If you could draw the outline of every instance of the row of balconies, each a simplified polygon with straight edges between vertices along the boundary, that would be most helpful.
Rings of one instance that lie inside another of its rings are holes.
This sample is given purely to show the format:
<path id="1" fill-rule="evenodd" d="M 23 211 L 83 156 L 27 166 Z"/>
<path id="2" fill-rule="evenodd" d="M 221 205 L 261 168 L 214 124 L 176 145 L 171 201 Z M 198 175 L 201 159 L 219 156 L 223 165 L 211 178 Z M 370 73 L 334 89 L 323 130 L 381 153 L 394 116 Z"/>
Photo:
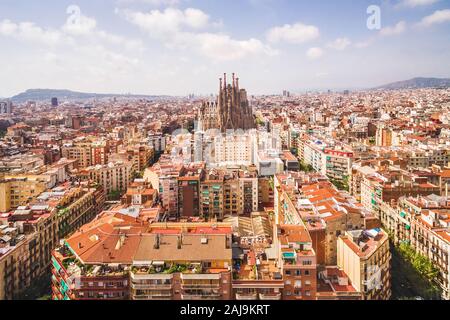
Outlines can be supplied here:
<path id="1" fill-rule="evenodd" d="M 236 293 L 236 300 L 258 300 L 259 297 L 259 300 L 281 300 L 282 295 L 280 294 L 282 293 L 269 293 L 271 294 L 265 293 L 258 293 L 254 292 L 256 293 Z"/>

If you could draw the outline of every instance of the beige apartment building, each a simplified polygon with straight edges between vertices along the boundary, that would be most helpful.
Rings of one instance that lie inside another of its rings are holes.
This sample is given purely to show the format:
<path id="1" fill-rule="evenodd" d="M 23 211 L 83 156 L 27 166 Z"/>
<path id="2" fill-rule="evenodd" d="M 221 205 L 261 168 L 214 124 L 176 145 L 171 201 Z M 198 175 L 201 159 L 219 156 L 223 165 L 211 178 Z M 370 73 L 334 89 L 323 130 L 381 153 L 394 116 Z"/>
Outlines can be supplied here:
<path id="1" fill-rule="evenodd" d="M 108 194 L 114 191 L 125 191 L 132 180 L 132 173 L 133 175 L 132 164 L 129 162 L 118 161 L 116 162 L 111 162 L 106 165 L 100 165 L 89 167 L 81 171 L 80 175 L 82 179 L 95 181 L 104 188 L 107 194 Z"/>
<path id="2" fill-rule="evenodd" d="M 33 279 L 30 275 L 31 268 L 33 264 L 32 263 L 31 255 L 35 254 L 35 252 L 29 249 L 36 243 L 37 233 L 29 236 L 22 235 L 14 246 L 4 246 L 0 247 L 0 294 L 0 300 L 11 300 L 21 294 L 30 286 Z"/>
<path id="3" fill-rule="evenodd" d="M 390 264 L 391 256 L 389 248 L 388 234 L 380 229 L 373 229 L 371 230 L 361 230 L 347 231 L 344 235 L 339 237 L 337 243 L 337 251 L 338 255 L 337 264 L 348 276 L 356 290 L 363 294 L 363 300 L 388 300 L 391 296 Z"/>
<path id="4" fill-rule="evenodd" d="M 7 212 L 13 209 L 24 205 L 33 200 L 41 193 L 46 190 L 47 186 L 47 182 L 45 180 L 37 178 L 33 179 L 26 177 L 21 178 L 16 178 L 6 179 L 0 180 L 0 212 Z"/>

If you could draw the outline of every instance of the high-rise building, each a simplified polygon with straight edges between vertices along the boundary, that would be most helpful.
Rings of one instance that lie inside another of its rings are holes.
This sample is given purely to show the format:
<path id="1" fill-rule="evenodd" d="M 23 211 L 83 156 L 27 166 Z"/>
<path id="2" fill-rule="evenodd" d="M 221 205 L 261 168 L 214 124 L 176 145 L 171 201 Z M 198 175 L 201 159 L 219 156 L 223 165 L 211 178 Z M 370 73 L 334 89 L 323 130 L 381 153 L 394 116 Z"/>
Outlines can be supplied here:
<path id="1" fill-rule="evenodd" d="M 58 105 L 58 98 L 54 97 L 51 99 L 51 104 L 53 107 L 57 107 Z"/>
<path id="2" fill-rule="evenodd" d="M 232 79 L 232 84 L 227 84 L 226 75 L 224 73 L 224 79 L 220 78 L 219 94 L 216 102 L 203 102 L 198 114 L 199 122 L 199 129 L 205 131 L 211 129 L 218 129 L 222 132 L 226 132 L 226 130 L 234 130 L 241 129 L 246 130 L 255 128 L 255 122 L 253 116 L 252 109 L 247 98 L 247 93 L 245 89 L 239 89 L 239 78 L 235 78 L 235 74 L 233 72 Z"/>
<path id="3" fill-rule="evenodd" d="M 0 115 L 10 115 L 12 112 L 12 104 L 10 100 L 6 100 L 4 101 L 0 101 Z"/>

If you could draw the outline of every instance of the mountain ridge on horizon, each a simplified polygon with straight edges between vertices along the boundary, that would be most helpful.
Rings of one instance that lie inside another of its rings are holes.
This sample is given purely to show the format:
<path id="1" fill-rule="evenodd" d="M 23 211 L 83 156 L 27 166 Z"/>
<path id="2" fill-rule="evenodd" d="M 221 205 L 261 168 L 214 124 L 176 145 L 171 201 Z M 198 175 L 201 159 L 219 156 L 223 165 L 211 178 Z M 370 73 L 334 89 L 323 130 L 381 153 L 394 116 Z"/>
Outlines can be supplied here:
<path id="1" fill-rule="evenodd" d="M 400 81 L 393 82 L 376 87 L 372 88 L 372 90 L 390 90 L 411 89 L 435 88 L 443 88 L 450 87 L 450 78 L 421 77 L 416 77 L 411 79 Z"/>
<path id="2" fill-rule="evenodd" d="M 25 102 L 30 100 L 35 101 L 49 100 L 55 97 L 61 100 L 68 99 L 66 100 L 89 99 L 95 98 L 122 97 L 145 98 L 155 98 L 168 97 L 165 95 L 155 95 L 133 94 L 125 94 L 103 93 L 92 93 L 82 92 L 65 89 L 29 89 L 14 96 L 9 98 L 12 102 Z"/>

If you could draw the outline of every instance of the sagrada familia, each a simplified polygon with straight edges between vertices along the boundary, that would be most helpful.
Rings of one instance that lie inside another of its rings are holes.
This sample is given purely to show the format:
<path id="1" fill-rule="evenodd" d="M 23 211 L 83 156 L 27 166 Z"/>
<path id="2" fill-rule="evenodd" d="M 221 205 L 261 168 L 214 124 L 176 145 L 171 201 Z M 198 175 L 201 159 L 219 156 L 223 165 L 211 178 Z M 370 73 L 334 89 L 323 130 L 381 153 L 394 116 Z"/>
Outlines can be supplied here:
<path id="1" fill-rule="evenodd" d="M 226 74 L 224 74 L 224 79 L 220 78 L 220 85 L 219 94 L 216 102 L 203 102 L 198 115 L 199 125 L 199 129 L 205 131 L 211 129 L 218 129 L 222 132 L 232 129 L 233 130 L 241 129 L 246 130 L 255 128 L 255 121 L 253 115 L 252 109 L 248 102 L 246 89 L 239 89 L 239 78 L 235 78 L 234 72 L 232 75 L 232 84 L 227 84 Z"/>

